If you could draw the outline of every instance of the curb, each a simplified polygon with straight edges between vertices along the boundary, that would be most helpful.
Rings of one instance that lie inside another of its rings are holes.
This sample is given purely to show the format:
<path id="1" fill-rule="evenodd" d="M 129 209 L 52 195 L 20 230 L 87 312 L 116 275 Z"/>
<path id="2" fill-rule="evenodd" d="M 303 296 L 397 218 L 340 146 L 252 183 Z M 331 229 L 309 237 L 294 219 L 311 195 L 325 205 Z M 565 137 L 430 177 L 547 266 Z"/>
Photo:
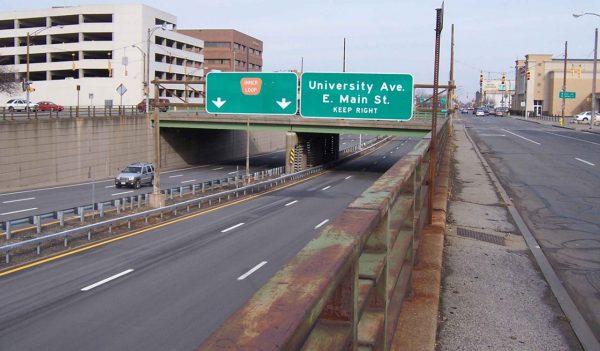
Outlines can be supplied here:
<path id="1" fill-rule="evenodd" d="M 533 123 L 541 125 L 546 125 L 558 128 L 576 131 L 585 132 L 589 133 L 600 134 L 600 130 L 597 129 L 599 128 L 593 129 L 582 129 L 584 130 L 574 128 L 569 126 L 561 126 L 557 124 L 547 124 L 540 121 L 535 120 L 531 119 L 527 119 L 520 117 L 512 117 L 515 119 L 526 122 Z"/>
<path id="2" fill-rule="evenodd" d="M 415 351 L 434 350 L 436 345 L 439 310 L 444 241 L 447 207 L 449 195 L 449 173 L 452 144 L 451 138 L 445 150 L 437 179 L 433 207 L 433 223 L 425 227 L 421 236 L 420 243 L 418 248 L 415 267 L 412 272 L 411 293 L 403 302 L 398 324 L 392 340 L 391 350 Z M 450 132 L 449 137 L 454 135 Z"/>

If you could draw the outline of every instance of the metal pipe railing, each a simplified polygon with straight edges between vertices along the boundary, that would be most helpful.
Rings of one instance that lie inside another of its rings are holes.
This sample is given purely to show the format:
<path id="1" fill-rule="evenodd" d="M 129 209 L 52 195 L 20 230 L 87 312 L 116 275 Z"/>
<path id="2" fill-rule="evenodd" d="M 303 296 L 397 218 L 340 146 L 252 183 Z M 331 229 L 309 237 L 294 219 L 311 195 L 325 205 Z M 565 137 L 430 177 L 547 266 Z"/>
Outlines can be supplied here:
<path id="1" fill-rule="evenodd" d="M 427 222 L 427 205 L 428 163 L 432 161 L 438 164 L 448 139 L 448 121 L 442 121 L 438 127 L 436 160 L 429 160 L 429 141 L 426 137 L 381 177 L 312 240 L 301 251 L 258 291 L 200 346 L 200 350 L 239 349 L 274 350 L 355 350 L 360 348 L 382 350 L 389 349 L 403 301 L 410 287 L 410 278 L 421 233 Z"/>

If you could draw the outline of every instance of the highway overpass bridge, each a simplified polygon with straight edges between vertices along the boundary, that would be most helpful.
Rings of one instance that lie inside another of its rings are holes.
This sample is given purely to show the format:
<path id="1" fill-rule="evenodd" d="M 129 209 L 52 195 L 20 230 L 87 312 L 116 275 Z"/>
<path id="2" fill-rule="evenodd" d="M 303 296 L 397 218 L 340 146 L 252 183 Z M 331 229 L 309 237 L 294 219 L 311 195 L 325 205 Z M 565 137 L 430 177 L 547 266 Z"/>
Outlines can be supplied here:
<path id="1" fill-rule="evenodd" d="M 203 111 L 165 112 L 159 115 L 160 129 L 189 129 L 212 130 L 262 131 L 286 133 L 286 173 L 298 171 L 336 159 L 338 155 L 340 134 L 352 134 L 359 135 L 363 134 L 383 136 L 397 136 L 421 138 L 431 131 L 431 113 L 417 113 L 410 121 L 387 120 L 345 119 L 315 118 L 305 118 L 298 116 L 248 115 L 222 115 L 210 114 Z M 438 118 L 445 118 L 443 114 Z"/>

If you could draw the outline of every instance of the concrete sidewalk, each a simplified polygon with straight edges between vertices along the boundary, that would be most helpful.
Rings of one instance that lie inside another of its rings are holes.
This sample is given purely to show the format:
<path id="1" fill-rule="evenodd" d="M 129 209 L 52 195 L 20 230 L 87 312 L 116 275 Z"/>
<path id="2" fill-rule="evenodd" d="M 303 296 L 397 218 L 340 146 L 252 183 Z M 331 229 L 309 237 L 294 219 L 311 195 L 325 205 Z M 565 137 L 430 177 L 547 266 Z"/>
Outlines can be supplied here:
<path id="1" fill-rule="evenodd" d="M 449 210 L 444 253 L 444 267 L 441 296 L 440 321 L 436 350 L 582 350 L 580 345 L 549 287 L 539 270 L 524 240 L 515 226 L 505 204 L 501 203 L 496 186 L 489 176 L 487 167 L 479 158 L 459 116 L 454 123 L 452 174 L 452 192 L 448 206 Z"/>

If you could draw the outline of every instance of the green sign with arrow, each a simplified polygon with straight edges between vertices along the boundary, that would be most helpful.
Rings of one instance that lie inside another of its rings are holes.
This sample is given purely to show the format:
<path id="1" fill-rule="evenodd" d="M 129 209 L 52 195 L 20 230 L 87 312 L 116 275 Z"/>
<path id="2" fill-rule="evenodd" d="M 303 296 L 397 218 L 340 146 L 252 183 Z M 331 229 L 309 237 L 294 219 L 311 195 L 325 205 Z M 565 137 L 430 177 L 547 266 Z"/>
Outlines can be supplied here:
<path id="1" fill-rule="evenodd" d="M 206 112 L 214 114 L 259 114 L 282 115 L 295 115 L 298 108 L 297 98 L 298 90 L 298 78 L 296 74 L 291 72 L 272 73 L 256 72 L 208 72 L 206 80 Z"/>

